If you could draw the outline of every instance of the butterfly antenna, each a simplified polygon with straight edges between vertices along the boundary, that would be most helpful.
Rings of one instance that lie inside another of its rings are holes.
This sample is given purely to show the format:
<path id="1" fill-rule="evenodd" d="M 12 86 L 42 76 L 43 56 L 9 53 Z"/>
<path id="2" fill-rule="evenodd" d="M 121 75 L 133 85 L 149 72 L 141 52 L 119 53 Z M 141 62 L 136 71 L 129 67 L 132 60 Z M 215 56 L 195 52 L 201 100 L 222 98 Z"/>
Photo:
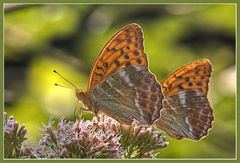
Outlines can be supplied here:
<path id="1" fill-rule="evenodd" d="M 65 78 L 55 70 L 52 71 L 57 74 L 63 79 L 67 82 L 71 84 L 74 88 L 78 89 L 74 84 Z M 60 86 L 63 87 L 65 86 Z M 57 84 L 59 86 L 61 85 L 59 85 Z M 55 84 L 55 85 L 56 85 L 56 84 Z"/>
<path id="2" fill-rule="evenodd" d="M 69 87 L 67 87 L 56 83 L 53 85 L 58 86 L 64 88 L 73 89 Z"/>

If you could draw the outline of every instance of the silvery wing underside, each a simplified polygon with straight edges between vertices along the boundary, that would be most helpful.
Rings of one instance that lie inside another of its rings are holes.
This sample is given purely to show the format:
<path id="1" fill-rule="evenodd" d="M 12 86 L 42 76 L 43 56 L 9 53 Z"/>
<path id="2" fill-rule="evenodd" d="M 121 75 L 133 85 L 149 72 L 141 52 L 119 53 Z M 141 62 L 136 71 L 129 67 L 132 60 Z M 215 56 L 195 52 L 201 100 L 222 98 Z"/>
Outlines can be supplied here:
<path id="1" fill-rule="evenodd" d="M 193 91 L 189 90 L 187 91 L 182 91 L 176 94 L 169 96 L 165 97 L 163 101 L 163 108 L 161 111 L 161 115 L 159 119 L 156 123 L 157 127 L 167 132 L 169 135 L 178 139 L 185 138 L 196 140 L 200 139 L 208 134 L 208 130 L 212 127 L 213 116 L 213 112 L 209 102 L 206 96 L 201 93 L 203 92 L 197 91 Z"/>
<path id="2" fill-rule="evenodd" d="M 118 121 L 125 124 L 129 124 L 135 119 L 142 124 L 152 124 L 155 120 L 159 118 L 162 105 L 163 96 L 162 94 L 161 87 L 156 80 L 154 75 L 149 72 L 146 67 L 136 66 L 129 66 L 120 70 L 109 76 L 103 81 L 94 87 L 91 92 L 91 95 L 95 104 L 94 103 L 94 107 L 96 107 L 105 114 L 116 119 Z"/>

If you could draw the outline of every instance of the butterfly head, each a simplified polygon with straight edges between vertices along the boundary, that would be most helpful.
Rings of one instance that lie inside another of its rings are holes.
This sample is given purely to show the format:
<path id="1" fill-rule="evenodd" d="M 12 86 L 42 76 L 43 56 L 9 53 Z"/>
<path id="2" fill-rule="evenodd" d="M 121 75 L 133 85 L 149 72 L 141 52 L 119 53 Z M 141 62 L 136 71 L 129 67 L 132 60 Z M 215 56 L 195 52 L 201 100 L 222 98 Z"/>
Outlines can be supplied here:
<path id="1" fill-rule="evenodd" d="M 91 104 L 91 100 L 87 92 L 85 92 L 79 89 L 76 89 L 75 93 L 78 100 L 82 102 L 86 109 L 87 107 L 90 111 L 97 112 L 96 109 L 92 110 L 94 108 L 90 107 L 93 106 Z"/>

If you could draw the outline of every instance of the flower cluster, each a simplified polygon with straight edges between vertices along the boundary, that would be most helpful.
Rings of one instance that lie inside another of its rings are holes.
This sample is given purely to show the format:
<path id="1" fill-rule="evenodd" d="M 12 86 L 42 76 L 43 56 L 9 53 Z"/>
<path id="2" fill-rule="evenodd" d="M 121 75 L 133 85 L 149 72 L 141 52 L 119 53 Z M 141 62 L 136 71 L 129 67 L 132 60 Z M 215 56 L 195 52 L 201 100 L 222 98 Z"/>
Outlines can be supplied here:
<path id="1" fill-rule="evenodd" d="M 143 126 L 137 123 L 138 122 L 133 122 L 132 125 L 128 126 L 124 125 L 120 125 L 118 129 L 119 129 L 119 133 L 122 135 L 120 140 L 121 144 L 125 151 L 124 156 L 126 158 L 153 158 L 155 157 L 154 150 L 157 149 L 166 147 L 168 144 L 168 142 L 166 142 L 165 137 L 158 131 L 154 131 L 154 127 L 149 127 Z"/>
<path id="2" fill-rule="evenodd" d="M 7 120 L 7 115 L 4 111 L 3 117 L 4 125 L 4 157 L 7 158 L 18 158 L 23 156 L 23 153 L 21 149 L 23 144 L 23 143 L 27 138 L 26 139 L 27 130 L 24 125 L 19 127 L 19 123 L 16 121 L 15 121 L 13 116 L 10 116 Z"/>
<path id="3" fill-rule="evenodd" d="M 121 144 L 119 143 L 120 137 L 115 131 L 110 129 L 116 124 L 110 122 L 109 120 L 107 124 L 105 121 L 94 119 L 85 121 L 82 120 L 74 122 L 66 122 L 65 120 L 61 120 L 58 124 L 57 131 L 55 132 L 52 127 L 53 121 L 52 121 L 46 126 L 44 126 L 45 134 L 41 139 L 38 145 L 35 149 L 33 153 L 38 158 L 121 158 L 122 154 L 121 151 Z"/>
<path id="4" fill-rule="evenodd" d="M 48 125 L 43 125 L 43 134 L 38 144 L 34 148 L 27 144 L 19 144 L 15 147 L 16 144 L 12 143 L 15 149 L 19 149 L 11 152 L 22 153 L 23 154 L 15 154 L 9 155 L 9 151 L 5 158 L 13 157 L 18 158 L 27 158 L 48 159 L 89 158 L 89 159 L 104 158 L 153 158 L 155 149 L 166 147 L 167 143 L 159 131 L 154 131 L 152 127 L 145 127 L 135 122 L 128 126 L 119 123 L 110 117 L 103 116 L 97 118 L 95 117 L 91 120 L 78 120 L 75 122 L 63 120 L 63 119 L 59 121 L 56 130 L 53 126 L 54 122 L 51 118 Z M 4 129 L 5 133 L 15 133 L 17 129 L 11 129 L 16 127 L 17 122 L 14 122 L 13 117 L 10 117 L 9 120 L 4 120 Z M 25 139 L 26 129 L 24 127 L 19 129 L 18 134 L 21 138 L 21 140 Z M 16 136 L 9 139 L 9 135 L 5 135 L 6 142 L 10 143 L 17 141 Z M 5 143 L 5 149 L 12 151 L 8 147 L 9 145 Z"/>

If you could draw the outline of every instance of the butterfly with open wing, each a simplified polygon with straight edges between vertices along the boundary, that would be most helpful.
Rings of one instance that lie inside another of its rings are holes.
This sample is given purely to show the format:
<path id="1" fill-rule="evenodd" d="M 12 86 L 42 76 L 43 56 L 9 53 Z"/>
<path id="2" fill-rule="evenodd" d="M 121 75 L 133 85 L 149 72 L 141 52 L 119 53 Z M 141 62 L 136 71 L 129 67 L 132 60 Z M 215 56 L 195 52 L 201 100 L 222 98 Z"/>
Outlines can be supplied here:
<path id="1" fill-rule="evenodd" d="M 147 55 L 144 51 L 143 42 L 143 32 L 141 28 L 138 24 L 133 23 L 124 27 L 111 38 L 100 52 L 92 68 L 88 84 L 87 92 L 76 88 L 76 95 L 79 101 L 82 101 L 85 106 L 91 111 L 97 115 L 103 113 L 115 119 L 121 123 L 129 125 L 135 120 L 144 125 L 155 125 L 166 132 L 171 136 L 178 139 L 186 138 L 194 140 L 199 140 L 208 134 L 208 130 L 212 127 L 213 115 L 213 111 L 207 97 L 209 79 L 212 71 L 211 64 L 207 59 L 199 60 L 182 67 L 170 75 L 159 84 L 153 74 L 149 71 Z"/>

